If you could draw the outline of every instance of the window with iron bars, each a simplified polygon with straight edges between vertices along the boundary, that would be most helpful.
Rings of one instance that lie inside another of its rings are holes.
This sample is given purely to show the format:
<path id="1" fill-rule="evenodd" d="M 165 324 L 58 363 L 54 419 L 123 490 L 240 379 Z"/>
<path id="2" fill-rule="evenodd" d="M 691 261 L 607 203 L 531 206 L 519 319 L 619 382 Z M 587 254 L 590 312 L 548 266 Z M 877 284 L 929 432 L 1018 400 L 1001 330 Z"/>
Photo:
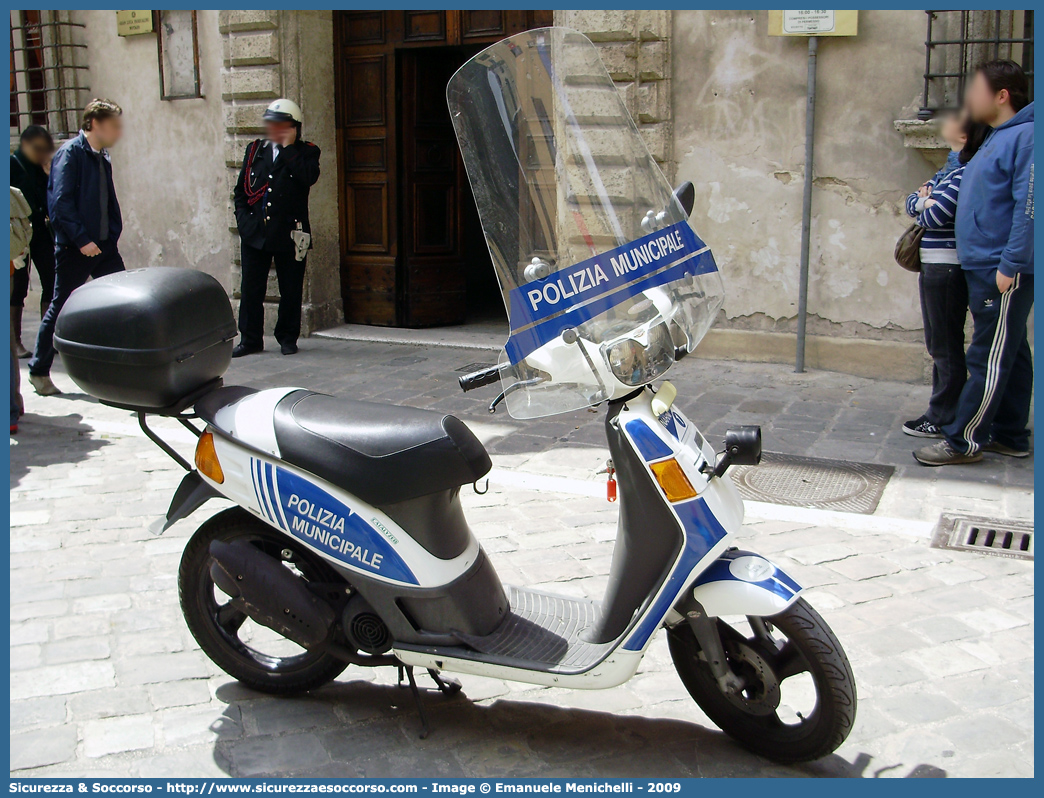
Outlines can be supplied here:
<path id="1" fill-rule="evenodd" d="M 918 113 L 918 119 L 927 120 L 941 112 L 961 107 L 965 87 L 979 64 L 996 59 L 1009 59 L 1021 64 L 1029 79 L 1031 101 L 1033 96 L 1033 59 L 1034 11 L 1019 11 L 928 10 L 927 17 L 926 60 L 922 103 Z"/>
<path id="2" fill-rule="evenodd" d="M 10 132 L 13 140 L 26 127 L 33 124 L 47 128 L 56 139 L 73 137 L 78 130 L 80 113 L 89 98 L 86 83 L 87 67 L 84 63 L 86 45 L 78 40 L 85 25 L 69 21 L 67 12 L 30 10 L 26 11 L 12 10 L 10 34 Z"/>

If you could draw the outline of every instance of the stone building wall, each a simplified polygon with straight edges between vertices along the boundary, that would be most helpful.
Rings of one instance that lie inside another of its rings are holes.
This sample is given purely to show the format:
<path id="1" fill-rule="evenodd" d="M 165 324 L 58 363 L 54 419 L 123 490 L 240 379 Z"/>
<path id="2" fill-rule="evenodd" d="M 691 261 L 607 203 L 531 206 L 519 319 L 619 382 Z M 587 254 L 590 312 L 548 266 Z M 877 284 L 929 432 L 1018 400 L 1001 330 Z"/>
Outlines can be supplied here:
<path id="1" fill-rule="evenodd" d="M 239 240 L 235 232 L 234 208 L 231 197 L 248 143 L 263 134 L 262 113 L 271 100 L 285 96 L 298 102 L 304 114 L 303 137 L 321 147 L 321 178 L 311 190 L 309 207 L 313 242 L 306 273 L 302 314 L 303 334 L 343 322 L 340 293 L 337 197 L 337 160 L 333 111 L 332 38 L 331 11 L 235 11 L 221 11 L 218 25 L 222 48 L 221 94 L 223 103 L 224 155 L 227 195 L 224 212 L 233 249 L 231 280 L 234 300 L 239 296 Z M 270 274 L 266 312 L 266 332 L 273 328 L 278 291 L 274 268 Z"/>
<path id="2" fill-rule="evenodd" d="M 554 11 L 555 24 L 581 31 L 598 46 L 602 60 L 621 93 L 651 152 L 670 180 L 675 168 L 671 116 L 671 59 L 670 40 L 672 11 L 666 10 L 621 10 L 601 11 Z"/>
<path id="3" fill-rule="evenodd" d="M 649 147 L 670 181 L 692 180 L 698 188 L 693 225 L 715 250 L 729 295 L 720 321 L 700 351 L 717 356 L 787 361 L 794 354 L 803 164 L 806 41 L 768 37 L 765 11 L 555 11 L 555 23 L 581 30 L 593 40 Z M 297 99 L 305 113 L 305 136 L 322 147 L 322 175 L 311 196 L 314 248 L 306 275 L 304 318 L 305 332 L 341 323 L 332 24 L 331 11 L 199 11 L 201 100 L 159 101 L 154 36 L 118 39 L 112 11 L 71 12 L 85 23 L 91 93 L 114 98 L 127 108 L 128 133 L 112 156 L 127 224 L 122 244 L 129 265 L 187 265 L 213 273 L 236 295 L 240 281 L 231 193 L 247 142 L 261 133 L 260 114 L 274 97 Z M 932 152 L 903 132 L 918 115 L 924 64 L 924 13 L 913 11 L 861 11 L 859 36 L 849 40 L 823 40 L 820 46 L 811 275 L 809 366 L 913 378 L 922 373 L 924 359 L 915 280 L 892 263 L 891 246 L 907 223 L 901 204 L 905 194 L 933 172 Z M 268 295 L 278 298 L 273 274 Z"/>

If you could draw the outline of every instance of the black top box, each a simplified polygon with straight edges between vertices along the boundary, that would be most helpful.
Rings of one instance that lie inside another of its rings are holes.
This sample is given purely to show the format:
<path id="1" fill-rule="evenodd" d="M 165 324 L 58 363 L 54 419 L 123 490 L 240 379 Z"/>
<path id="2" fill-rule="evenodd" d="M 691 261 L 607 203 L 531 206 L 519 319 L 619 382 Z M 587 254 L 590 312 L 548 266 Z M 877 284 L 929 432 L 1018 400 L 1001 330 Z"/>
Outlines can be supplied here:
<path id="1" fill-rule="evenodd" d="M 213 383 L 215 388 L 229 364 L 237 326 L 227 294 L 217 280 L 202 272 L 185 268 L 156 267 L 117 273 L 94 280 L 74 291 L 57 318 L 54 342 L 70 377 L 86 393 L 106 403 L 149 412 L 170 410 Z"/>

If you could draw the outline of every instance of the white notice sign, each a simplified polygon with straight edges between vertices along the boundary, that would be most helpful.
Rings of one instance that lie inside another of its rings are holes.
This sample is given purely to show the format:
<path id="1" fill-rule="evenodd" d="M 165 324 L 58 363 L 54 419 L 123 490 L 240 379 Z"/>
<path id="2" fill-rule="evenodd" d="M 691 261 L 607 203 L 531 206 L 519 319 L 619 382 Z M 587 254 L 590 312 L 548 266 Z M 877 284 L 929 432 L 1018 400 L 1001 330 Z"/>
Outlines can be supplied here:
<path id="1" fill-rule="evenodd" d="M 782 22 L 783 32 L 787 34 L 821 34 L 832 33 L 835 28 L 835 12 L 831 10 L 784 10 Z"/>

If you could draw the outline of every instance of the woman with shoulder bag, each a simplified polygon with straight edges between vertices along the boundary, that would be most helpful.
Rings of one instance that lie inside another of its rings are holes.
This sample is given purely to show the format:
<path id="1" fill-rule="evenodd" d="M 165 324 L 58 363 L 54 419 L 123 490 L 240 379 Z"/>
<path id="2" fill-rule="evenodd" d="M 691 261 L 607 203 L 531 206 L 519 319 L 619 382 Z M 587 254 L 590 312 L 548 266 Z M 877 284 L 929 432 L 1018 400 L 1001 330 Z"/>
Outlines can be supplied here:
<path id="1" fill-rule="evenodd" d="M 918 280 L 926 347 L 933 360 L 932 394 L 926 412 L 918 418 L 903 423 L 903 432 L 916 437 L 943 438 L 941 427 L 953 420 L 966 376 L 964 331 L 968 309 L 968 290 L 957 254 L 954 224 L 962 174 L 966 165 L 985 140 L 989 127 L 969 121 L 963 112 L 955 112 L 943 120 L 940 133 L 952 149 L 946 165 L 934 178 L 906 199 L 906 211 L 923 231 L 919 245 L 920 274 Z"/>

